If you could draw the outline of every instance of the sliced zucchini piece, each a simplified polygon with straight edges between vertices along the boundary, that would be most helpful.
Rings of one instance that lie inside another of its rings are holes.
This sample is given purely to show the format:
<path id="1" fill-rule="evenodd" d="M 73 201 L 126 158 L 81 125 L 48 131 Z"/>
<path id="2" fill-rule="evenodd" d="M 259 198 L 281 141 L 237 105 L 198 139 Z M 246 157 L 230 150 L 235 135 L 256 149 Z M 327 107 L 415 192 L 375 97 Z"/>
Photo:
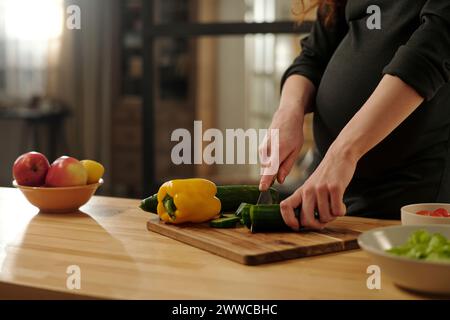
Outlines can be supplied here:
<path id="1" fill-rule="evenodd" d="M 230 216 L 232 217 L 225 217 L 213 220 L 210 221 L 210 226 L 214 228 L 235 228 L 237 224 L 240 220 L 240 218 L 235 216 Z"/>

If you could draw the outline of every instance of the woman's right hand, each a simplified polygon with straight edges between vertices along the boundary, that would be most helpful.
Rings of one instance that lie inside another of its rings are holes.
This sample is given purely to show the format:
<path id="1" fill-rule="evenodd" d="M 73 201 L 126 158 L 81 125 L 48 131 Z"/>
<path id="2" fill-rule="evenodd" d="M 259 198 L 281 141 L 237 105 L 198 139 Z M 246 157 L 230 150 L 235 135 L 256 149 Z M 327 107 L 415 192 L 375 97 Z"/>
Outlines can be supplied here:
<path id="1" fill-rule="evenodd" d="M 278 129 L 279 148 L 278 149 L 279 165 L 277 174 L 263 174 L 260 181 L 260 190 L 267 190 L 276 178 L 281 185 L 290 172 L 304 143 L 303 129 L 304 115 L 309 108 L 315 92 L 315 88 L 311 81 L 304 77 L 295 75 L 288 78 L 284 85 L 279 107 L 274 115 L 269 129 Z M 265 138 L 259 149 L 262 158 L 266 155 L 273 156 L 273 152 L 277 152 L 277 150 L 273 150 L 269 139 Z"/>
<path id="2" fill-rule="evenodd" d="M 278 146 L 278 160 L 279 165 L 277 175 L 263 174 L 260 181 L 260 190 L 267 190 L 275 179 L 276 178 L 279 183 L 283 183 L 285 179 L 291 170 L 303 145 L 304 140 L 303 133 L 303 115 L 300 111 L 300 107 L 297 108 L 285 106 L 281 106 L 274 115 L 269 130 L 278 129 Z M 273 152 L 277 152 L 269 139 L 265 138 L 259 149 L 262 158 L 265 155 L 271 155 L 268 157 L 272 158 Z"/>

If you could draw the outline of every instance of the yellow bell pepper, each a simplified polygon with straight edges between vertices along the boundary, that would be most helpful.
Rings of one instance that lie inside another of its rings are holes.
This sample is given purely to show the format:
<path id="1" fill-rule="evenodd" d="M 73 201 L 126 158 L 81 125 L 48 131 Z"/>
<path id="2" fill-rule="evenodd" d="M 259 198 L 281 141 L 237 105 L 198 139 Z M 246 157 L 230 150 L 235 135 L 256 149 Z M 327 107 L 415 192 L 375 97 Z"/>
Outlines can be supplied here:
<path id="1" fill-rule="evenodd" d="M 161 220 L 168 223 L 178 224 L 186 222 L 201 223 L 212 219 L 218 215 L 221 209 L 221 201 L 216 196 L 217 188 L 215 184 L 209 180 L 197 178 L 191 179 L 181 179 L 165 182 L 160 188 L 157 195 L 158 203 L 157 212 Z"/>

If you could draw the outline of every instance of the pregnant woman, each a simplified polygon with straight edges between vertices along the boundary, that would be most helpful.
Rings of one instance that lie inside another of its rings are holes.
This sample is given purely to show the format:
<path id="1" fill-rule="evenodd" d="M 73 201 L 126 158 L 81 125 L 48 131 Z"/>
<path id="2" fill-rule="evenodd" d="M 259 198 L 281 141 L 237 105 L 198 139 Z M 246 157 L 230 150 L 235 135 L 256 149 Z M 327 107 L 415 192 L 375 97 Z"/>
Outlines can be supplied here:
<path id="1" fill-rule="evenodd" d="M 282 93 L 279 107 L 274 116 L 270 128 L 279 129 L 280 149 L 280 166 L 276 178 L 282 184 L 291 170 L 303 142 L 302 128 L 305 114 L 314 112 L 315 169 L 303 185 L 280 204 L 285 222 L 294 229 L 301 227 L 320 229 L 339 216 L 350 215 L 383 218 L 398 218 L 401 206 L 409 203 L 426 202 L 450 202 L 450 43 L 450 0 L 323 0 L 318 2 L 318 16 L 309 36 L 302 41 L 302 52 L 286 72 L 282 80 Z M 260 190 L 266 190 L 275 177 L 263 174 L 260 184 Z M 302 208 L 299 218 L 294 215 L 294 208 Z M 374 20 L 378 12 L 379 26 L 374 26 Z M 380 10 L 371 12 L 372 4 Z M 261 146 L 262 150 L 270 147 L 267 143 Z"/>

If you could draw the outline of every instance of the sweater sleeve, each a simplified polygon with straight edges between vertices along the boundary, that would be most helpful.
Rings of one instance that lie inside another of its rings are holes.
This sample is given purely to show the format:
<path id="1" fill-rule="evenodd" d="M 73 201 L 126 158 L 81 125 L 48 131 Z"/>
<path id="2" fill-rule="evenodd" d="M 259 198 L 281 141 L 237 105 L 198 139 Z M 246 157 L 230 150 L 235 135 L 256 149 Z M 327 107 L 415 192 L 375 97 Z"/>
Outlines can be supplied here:
<path id="1" fill-rule="evenodd" d="M 415 89 L 421 96 L 427 100 L 432 99 L 442 86 L 448 82 L 450 77 L 450 0 L 428 0 L 422 9 L 420 16 L 421 25 L 413 34 L 407 43 L 399 48 L 391 62 L 384 68 L 383 73 L 396 76 Z"/>
<path id="2" fill-rule="evenodd" d="M 348 30 L 348 26 L 345 17 L 345 8 L 341 8 L 338 12 L 335 20 L 332 26 L 325 26 L 323 22 L 323 12 L 318 9 L 316 21 L 313 24 L 310 34 L 300 42 L 302 49 L 300 54 L 282 76 L 281 83 L 281 89 L 289 76 L 294 75 L 303 75 L 313 82 L 317 88 L 330 59 L 337 47 L 344 37 Z"/>

